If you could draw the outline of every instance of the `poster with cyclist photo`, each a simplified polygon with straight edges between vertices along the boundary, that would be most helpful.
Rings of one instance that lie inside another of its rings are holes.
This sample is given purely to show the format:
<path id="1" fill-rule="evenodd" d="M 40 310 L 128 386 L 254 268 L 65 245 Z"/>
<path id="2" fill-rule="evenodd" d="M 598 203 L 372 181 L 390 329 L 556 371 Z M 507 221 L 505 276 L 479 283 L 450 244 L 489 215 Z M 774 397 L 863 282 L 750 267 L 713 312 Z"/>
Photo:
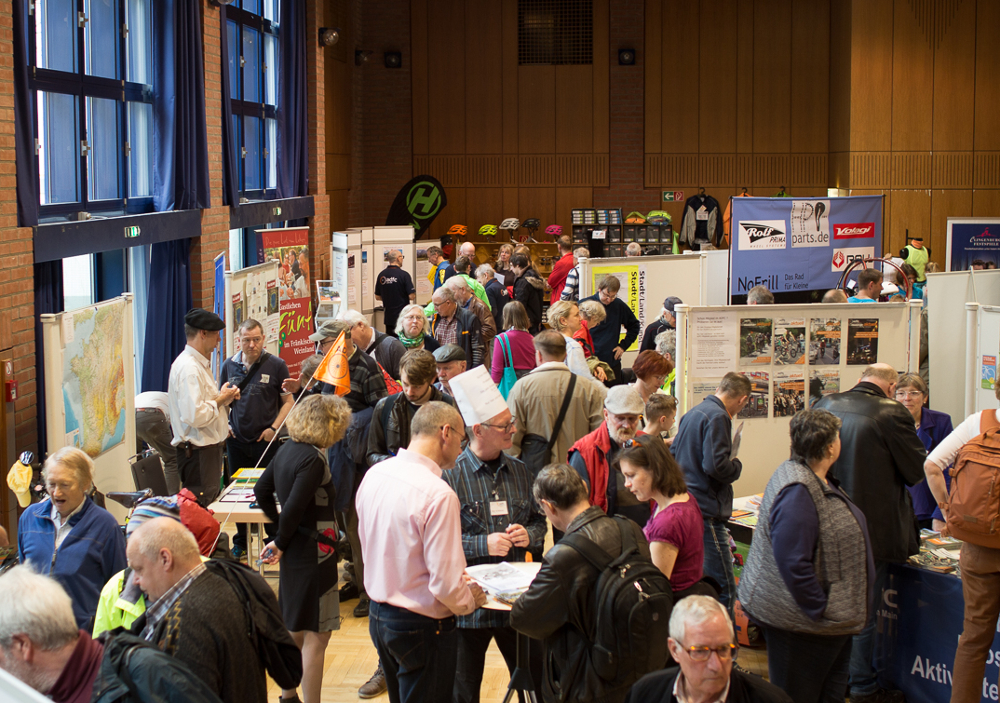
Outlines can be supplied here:
<path id="1" fill-rule="evenodd" d="M 847 365 L 867 365 L 876 363 L 878 356 L 878 319 L 848 319 L 847 351 Z"/>
<path id="2" fill-rule="evenodd" d="M 808 391 L 808 406 L 812 407 L 821 397 L 840 392 L 840 373 L 839 368 L 833 369 L 818 369 L 810 368 L 810 381 Z"/>
<path id="3" fill-rule="evenodd" d="M 804 374 L 802 370 L 776 371 L 774 377 L 773 410 L 773 417 L 790 417 L 805 407 L 805 393 Z"/>
<path id="4" fill-rule="evenodd" d="M 840 319 L 812 318 L 810 322 L 809 363 L 814 366 L 823 365 L 840 365 L 840 351 L 842 336 L 842 325 Z"/>
<path id="5" fill-rule="evenodd" d="M 770 384 L 768 371 L 750 371 L 745 374 L 751 382 L 751 392 L 747 403 L 743 409 L 739 412 L 737 417 L 741 419 L 768 418 Z"/>
<path id="6" fill-rule="evenodd" d="M 772 341 L 773 320 L 769 318 L 745 318 L 740 320 L 740 366 L 770 365 L 772 361 Z"/>
<path id="7" fill-rule="evenodd" d="M 805 322 L 803 318 L 792 319 L 779 318 L 775 319 L 774 335 L 774 363 L 778 365 L 796 365 L 805 363 L 806 347 Z"/>

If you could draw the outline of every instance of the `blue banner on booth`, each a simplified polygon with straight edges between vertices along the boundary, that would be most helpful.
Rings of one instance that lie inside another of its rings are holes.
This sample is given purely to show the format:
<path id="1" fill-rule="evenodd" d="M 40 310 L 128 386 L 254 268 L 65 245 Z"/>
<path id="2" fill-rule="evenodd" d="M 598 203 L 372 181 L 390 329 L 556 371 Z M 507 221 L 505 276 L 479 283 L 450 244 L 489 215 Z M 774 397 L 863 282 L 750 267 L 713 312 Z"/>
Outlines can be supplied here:
<path id="1" fill-rule="evenodd" d="M 765 285 L 772 293 L 813 290 L 824 290 L 836 287 L 844 270 L 856 259 L 882 256 L 882 195 L 820 198 L 734 198 L 732 202 L 731 295 L 744 295 L 756 285 Z"/>
<path id="2" fill-rule="evenodd" d="M 964 605 L 961 580 L 953 575 L 936 573 L 902 565 L 890 565 L 888 582 L 879 605 L 876 663 L 881 665 L 883 674 L 882 686 L 902 690 L 908 703 L 950 703 L 954 662 L 958 639 L 963 629 Z M 1000 633 L 995 638 L 987 659 L 982 685 L 982 703 L 995 703 L 998 699 L 998 667 L 1000 663 Z"/>
<path id="3" fill-rule="evenodd" d="M 977 260 L 1000 267 L 1000 220 L 978 219 L 974 221 L 949 220 L 949 271 L 970 270 L 973 262 Z"/>

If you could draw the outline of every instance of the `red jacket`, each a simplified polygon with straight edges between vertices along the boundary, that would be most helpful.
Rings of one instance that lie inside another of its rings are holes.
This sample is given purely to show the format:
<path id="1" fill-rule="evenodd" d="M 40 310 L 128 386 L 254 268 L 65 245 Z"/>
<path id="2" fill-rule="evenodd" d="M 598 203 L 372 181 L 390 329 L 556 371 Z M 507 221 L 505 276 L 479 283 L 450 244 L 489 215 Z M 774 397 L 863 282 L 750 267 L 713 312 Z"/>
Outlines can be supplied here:
<path id="1" fill-rule="evenodd" d="M 597 429 L 578 440 L 569 450 L 570 455 L 575 450 L 580 452 L 586 466 L 590 479 L 590 491 L 589 500 L 591 504 L 600 508 L 606 513 L 608 508 L 607 499 L 607 491 L 609 476 L 609 467 L 607 456 L 610 451 L 610 438 L 606 420 Z"/>
<path id="2" fill-rule="evenodd" d="M 555 302 L 560 300 L 561 293 L 565 284 L 568 274 L 574 266 L 573 255 L 571 251 L 561 257 L 554 265 L 547 282 L 551 290 L 550 301 Z"/>
<path id="3" fill-rule="evenodd" d="M 586 321 L 581 320 L 581 327 L 573 336 L 573 338 L 580 342 L 583 348 L 585 358 L 588 358 L 593 355 L 594 344 L 593 339 Z"/>

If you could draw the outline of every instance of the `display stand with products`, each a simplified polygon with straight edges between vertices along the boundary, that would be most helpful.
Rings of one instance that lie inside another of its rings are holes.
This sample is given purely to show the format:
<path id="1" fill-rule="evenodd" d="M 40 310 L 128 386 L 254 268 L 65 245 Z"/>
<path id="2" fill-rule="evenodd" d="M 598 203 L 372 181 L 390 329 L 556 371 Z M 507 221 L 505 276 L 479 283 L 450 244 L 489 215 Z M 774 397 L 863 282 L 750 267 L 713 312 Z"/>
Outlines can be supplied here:
<path id="1" fill-rule="evenodd" d="M 255 319 L 264 327 L 265 348 L 270 354 L 278 355 L 280 348 L 280 315 L 279 310 L 280 288 L 286 284 L 281 279 L 281 273 L 278 261 L 268 262 L 236 271 L 226 271 L 225 276 L 226 323 L 225 338 L 226 359 L 238 351 L 234 343 L 235 332 L 246 319 Z"/>
<path id="2" fill-rule="evenodd" d="M 743 465 L 742 477 L 733 485 L 737 494 L 762 493 L 775 468 L 788 457 L 789 427 L 791 416 L 824 395 L 846 391 L 856 385 L 865 367 L 875 362 L 888 363 L 901 373 L 918 371 L 921 301 L 902 303 L 854 304 L 791 304 L 756 306 L 677 306 L 677 343 L 676 376 L 679 417 L 714 392 L 723 376 L 732 370 L 747 374 L 752 384 L 751 400 L 735 420 L 734 431 L 743 423 L 739 456 Z"/>

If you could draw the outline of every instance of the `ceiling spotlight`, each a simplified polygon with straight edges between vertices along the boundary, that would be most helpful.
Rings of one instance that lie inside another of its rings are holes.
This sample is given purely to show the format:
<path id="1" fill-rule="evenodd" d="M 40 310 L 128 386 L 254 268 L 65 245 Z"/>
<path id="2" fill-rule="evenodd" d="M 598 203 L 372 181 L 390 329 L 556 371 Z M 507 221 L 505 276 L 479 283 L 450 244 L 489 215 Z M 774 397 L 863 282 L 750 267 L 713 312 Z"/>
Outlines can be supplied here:
<path id="1" fill-rule="evenodd" d="M 374 52 L 370 51 L 357 49 L 355 51 L 355 65 L 360 66 L 364 65 L 372 54 Z"/>
<path id="2" fill-rule="evenodd" d="M 401 68 L 402 64 L 402 59 L 401 52 L 390 52 L 388 51 L 384 53 L 384 64 L 386 68 L 393 69 Z"/>
<path id="3" fill-rule="evenodd" d="M 620 49 L 618 53 L 618 59 L 619 65 L 628 66 L 635 65 L 636 59 L 636 53 L 634 49 L 627 48 L 625 49 Z"/>
<path id="4" fill-rule="evenodd" d="M 319 45 L 322 47 L 328 47 L 337 43 L 340 38 L 340 31 L 336 28 L 321 27 L 319 30 Z"/>

